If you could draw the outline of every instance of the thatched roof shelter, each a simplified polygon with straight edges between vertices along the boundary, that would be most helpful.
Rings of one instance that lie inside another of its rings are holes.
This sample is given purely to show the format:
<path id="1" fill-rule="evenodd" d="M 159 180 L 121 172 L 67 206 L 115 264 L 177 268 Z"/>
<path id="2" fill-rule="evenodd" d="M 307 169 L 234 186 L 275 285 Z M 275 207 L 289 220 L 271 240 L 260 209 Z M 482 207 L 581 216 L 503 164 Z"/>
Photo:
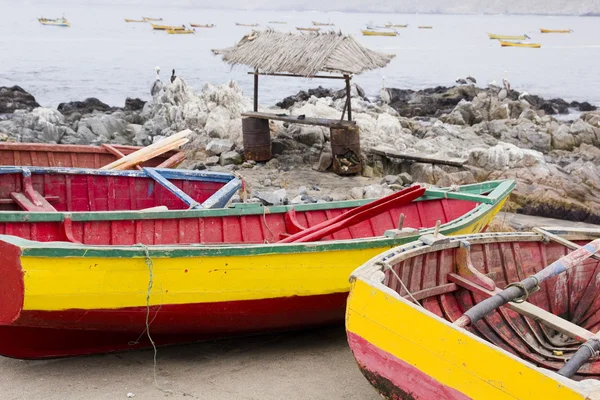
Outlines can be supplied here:
<path id="1" fill-rule="evenodd" d="M 219 50 L 213 50 L 214 54 L 223 56 L 223 61 L 233 66 L 240 65 L 246 65 L 267 74 L 283 72 L 306 77 L 311 77 L 319 72 L 340 73 L 346 75 L 359 74 L 366 71 L 384 67 L 390 62 L 394 55 L 389 55 L 370 50 L 361 45 L 354 37 L 334 32 L 303 34 L 297 34 L 268 30 L 264 31 L 254 31 L 250 34 L 243 37 L 235 46 Z"/>

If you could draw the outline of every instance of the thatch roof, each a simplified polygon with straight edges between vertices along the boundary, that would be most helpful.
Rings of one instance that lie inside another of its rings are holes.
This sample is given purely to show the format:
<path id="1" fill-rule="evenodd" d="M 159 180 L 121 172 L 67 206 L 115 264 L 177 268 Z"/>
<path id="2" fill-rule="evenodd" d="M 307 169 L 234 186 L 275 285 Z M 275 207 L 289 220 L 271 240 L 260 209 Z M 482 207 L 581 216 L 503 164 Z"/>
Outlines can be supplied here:
<path id="1" fill-rule="evenodd" d="M 394 56 L 372 51 L 362 46 L 354 37 L 334 32 L 302 34 L 287 33 L 270 30 L 264 31 L 254 31 L 250 34 L 243 37 L 234 47 L 218 50 L 212 50 L 214 54 L 223 56 L 223 61 L 233 66 L 240 65 L 246 65 L 265 73 L 288 73 L 310 77 L 319 72 L 326 72 L 348 74 L 359 74 L 366 71 L 384 67 L 389 63 Z"/>

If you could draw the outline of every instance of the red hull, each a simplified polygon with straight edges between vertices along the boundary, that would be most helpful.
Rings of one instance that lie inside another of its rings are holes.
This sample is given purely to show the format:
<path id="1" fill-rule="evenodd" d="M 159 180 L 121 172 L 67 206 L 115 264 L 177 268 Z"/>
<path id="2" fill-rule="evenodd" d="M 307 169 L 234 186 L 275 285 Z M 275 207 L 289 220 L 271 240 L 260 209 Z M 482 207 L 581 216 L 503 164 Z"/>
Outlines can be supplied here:
<path id="1" fill-rule="evenodd" d="M 394 356 L 378 348 L 356 334 L 348 332 L 348 341 L 361 371 L 378 392 L 388 399 L 406 400 L 428 400 L 433 399 L 456 400 L 466 400 L 471 399 L 456 390 L 440 383 L 413 366 Z"/>
<path id="2" fill-rule="evenodd" d="M 110 220 L 101 221 L 90 218 L 82 221 L 74 218 L 72 224 L 72 238 L 81 243 L 97 245 L 130 245 L 141 243 L 150 245 L 204 243 L 255 243 L 276 242 L 286 235 L 296 232 L 286 223 L 284 212 L 263 214 L 258 212 L 252 215 L 234 215 L 219 217 L 163 217 Z M 389 211 L 372 217 L 368 220 L 325 237 L 324 240 L 338 240 L 379 236 L 389 229 L 396 228 L 400 214 L 404 213 L 406 217 L 404 226 L 416 228 L 434 226 L 437 220 L 447 223 L 474 209 L 477 204 L 469 201 L 444 199 L 442 200 L 422 201 L 396 207 Z M 63 221 L 48 221 L 38 222 L 0 222 L 0 234 L 12 235 L 35 241 L 67 241 Z M 311 227 L 341 214 L 350 208 L 338 208 L 327 210 L 296 211 L 298 223 L 306 227 Z M 98 208 L 107 208 L 110 204 L 104 198 Z M 143 205 L 150 207 L 152 203 L 147 202 Z"/>
<path id="3" fill-rule="evenodd" d="M 150 333 L 156 345 L 180 344 L 225 337 L 270 331 L 294 329 L 338 322 L 343 318 L 347 293 L 304 297 L 293 297 L 258 300 L 200 304 L 166 305 L 150 308 Z M 16 324 L 28 326 L 0 326 L 0 355 L 23 359 L 39 359 L 120 351 L 146 347 L 150 346 L 145 330 L 147 307 L 137 307 L 115 310 L 68 310 L 52 312 L 22 312 Z"/>
<path id="4" fill-rule="evenodd" d="M 109 147 L 78 145 L 43 144 L 33 143 L 0 143 L 0 165 L 57 167 L 92 168 L 96 169 L 115 161 L 120 157 L 109 151 L 110 146 L 125 156 L 142 148 L 141 147 L 117 145 L 110 145 Z M 175 167 L 185 159 L 185 152 L 171 151 L 140 164 L 145 167 L 153 167 L 170 168 Z"/>

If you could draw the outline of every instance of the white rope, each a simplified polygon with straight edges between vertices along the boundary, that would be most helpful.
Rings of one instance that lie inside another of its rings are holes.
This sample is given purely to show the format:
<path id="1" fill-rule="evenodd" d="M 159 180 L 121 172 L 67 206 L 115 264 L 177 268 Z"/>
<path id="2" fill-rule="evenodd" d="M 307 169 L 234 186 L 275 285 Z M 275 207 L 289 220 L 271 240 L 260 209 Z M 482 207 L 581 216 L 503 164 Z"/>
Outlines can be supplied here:
<path id="1" fill-rule="evenodd" d="M 376 263 L 380 265 L 391 272 L 399 282 L 402 287 L 408 295 L 413 301 L 416 304 L 421 307 L 423 307 L 416 299 L 408 289 L 407 287 L 398 275 L 390 264 L 384 261 L 380 261 Z"/>

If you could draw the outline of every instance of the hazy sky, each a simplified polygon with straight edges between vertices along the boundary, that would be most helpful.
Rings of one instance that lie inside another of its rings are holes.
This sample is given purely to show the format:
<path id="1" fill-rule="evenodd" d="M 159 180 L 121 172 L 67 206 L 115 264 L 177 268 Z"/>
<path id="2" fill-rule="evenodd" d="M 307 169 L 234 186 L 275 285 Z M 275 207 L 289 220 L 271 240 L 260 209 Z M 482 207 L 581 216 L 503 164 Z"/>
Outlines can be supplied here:
<path id="1" fill-rule="evenodd" d="M 39 3 L 48 4 L 84 4 L 89 2 L 109 4 L 143 4 L 202 7 L 209 8 L 230 8 L 256 10 L 266 9 L 273 10 L 289 10 L 306 11 L 310 10 L 331 11 L 429 13 L 479 13 L 522 14 L 559 14 L 580 15 L 588 13 L 600 13 L 600 0 L 367 0 L 285 0 L 223 0 L 215 2 L 214 0 L 0 0 L 0 4 L 25 3 L 35 4 Z"/>

